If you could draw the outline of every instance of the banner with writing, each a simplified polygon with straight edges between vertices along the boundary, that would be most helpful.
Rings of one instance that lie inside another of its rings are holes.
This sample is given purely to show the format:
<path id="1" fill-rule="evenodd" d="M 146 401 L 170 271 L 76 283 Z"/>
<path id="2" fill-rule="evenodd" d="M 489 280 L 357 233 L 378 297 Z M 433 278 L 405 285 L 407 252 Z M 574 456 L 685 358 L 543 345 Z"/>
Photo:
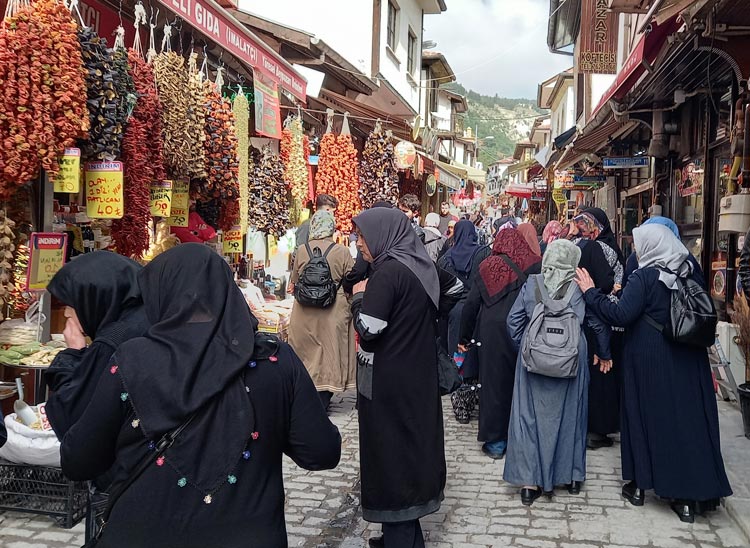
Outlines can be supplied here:
<path id="1" fill-rule="evenodd" d="M 173 184 L 171 180 L 152 182 L 150 189 L 150 212 L 152 216 L 165 218 L 171 216 L 171 208 L 172 190 Z"/>
<path id="2" fill-rule="evenodd" d="M 176 180 L 172 183 L 171 206 L 170 216 L 168 222 L 169 226 L 182 227 L 187 227 L 189 224 L 189 183 L 185 181 Z"/>
<path id="3" fill-rule="evenodd" d="M 86 164 L 85 174 L 87 215 L 91 218 L 114 219 L 122 218 L 124 213 L 123 180 L 123 162 L 93 162 Z"/>
<path id="4" fill-rule="evenodd" d="M 30 254 L 26 282 L 27 290 L 44 290 L 53 277 L 65 264 L 68 234 L 62 233 L 35 233 L 31 234 L 29 242 Z"/>
<path id="5" fill-rule="evenodd" d="M 278 87 L 276 83 L 264 78 L 261 74 L 254 77 L 254 99 L 256 132 L 261 135 L 272 138 L 280 139 L 282 131 Z"/>
<path id="6" fill-rule="evenodd" d="M 235 226 L 230 230 L 223 232 L 223 250 L 224 254 L 229 254 L 242 253 L 242 232 L 240 226 Z"/>
<path id="7" fill-rule="evenodd" d="M 608 0 L 582 0 L 581 13 L 580 44 L 578 62 L 579 71 L 583 73 L 606 74 L 617 74 L 617 41 L 618 37 L 617 14 L 609 10 Z"/>
<path id="8" fill-rule="evenodd" d="M 80 170 L 81 150 L 77 148 L 67 148 L 62 156 L 58 160 L 60 170 L 53 183 L 53 192 L 77 194 L 80 190 Z"/>

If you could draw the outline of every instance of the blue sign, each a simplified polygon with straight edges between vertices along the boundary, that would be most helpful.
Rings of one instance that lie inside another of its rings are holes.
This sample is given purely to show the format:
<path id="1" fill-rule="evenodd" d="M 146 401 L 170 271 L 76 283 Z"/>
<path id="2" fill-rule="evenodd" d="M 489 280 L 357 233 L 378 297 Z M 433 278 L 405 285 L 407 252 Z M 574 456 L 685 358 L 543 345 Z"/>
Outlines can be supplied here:
<path id="1" fill-rule="evenodd" d="M 580 175 L 575 175 L 573 179 L 573 183 L 591 183 L 606 184 L 606 176 L 602 175 L 592 175 L 588 176 Z"/>
<path id="2" fill-rule="evenodd" d="M 636 157 L 607 157 L 603 158 L 603 169 L 624 169 L 648 167 L 650 163 L 650 158 L 646 156 L 640 156 Z"/>

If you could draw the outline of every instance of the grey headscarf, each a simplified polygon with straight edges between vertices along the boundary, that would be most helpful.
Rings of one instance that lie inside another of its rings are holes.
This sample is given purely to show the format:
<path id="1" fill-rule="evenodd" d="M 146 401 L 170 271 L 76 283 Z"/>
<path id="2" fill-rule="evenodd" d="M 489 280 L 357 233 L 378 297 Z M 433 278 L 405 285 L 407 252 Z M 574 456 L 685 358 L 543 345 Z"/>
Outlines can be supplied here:
<path id="1" fill-rule="evenodd" d="M 396 209 L 380 208 L 372 208 L 361 213 L 353 219 L 354 224 L 358 227 L 374 259 L 372 267 L 375 271 L 389 257 L 401 263 L 414 273 L 421 283 L 433 304 L 438 308 L 440 295 L 440 285 L 436 269 L 424 246 L 419 240 L 408 219 L 403 213 Z"/>
<path id="2" fill-rule="evenodd" d="M 639 269 L 651 267 L 659 269 L 659 280 L 671 289 L 677 289 L 677 277 L 684 278 L 692 273 L 692 265 L 688 260 L 689 254 L 688 250 L 669 228 L 663 225 L 652 223 L 633 229 L 633 235 L 638 261 Z"/>
<path id="3" fill-rule="evenodd" d="M 563 239 L 557 239 L 548 244 L 542 260 L 542 273 L 548 294 L 554 299 L 558 299 L 563 297 L 569 285 L 575 277 L 576 272 L 581 256 L 581 249 L 570 241 Z"/>

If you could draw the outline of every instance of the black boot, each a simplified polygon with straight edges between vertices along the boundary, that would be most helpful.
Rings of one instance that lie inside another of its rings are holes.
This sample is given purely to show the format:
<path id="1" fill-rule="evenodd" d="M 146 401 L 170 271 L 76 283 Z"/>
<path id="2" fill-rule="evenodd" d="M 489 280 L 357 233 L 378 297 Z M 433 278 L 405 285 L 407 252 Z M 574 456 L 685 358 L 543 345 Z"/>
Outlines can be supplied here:
<path id="1" fill-rule="evenodd" d="M 567 485 L 567 487 L 569 494 L 574 495 L 579 495 L 581 491 L 581 489 L 583 482 L 579 481 L 573 481 L 573 482 Z"/>
<path id="2" fill-rule="evenodd" d="M 538 488 L 536 489 L 523 488 L 520 492 L 522 504 L 525 506 L 531 506 L 535 500 L 539 498 L 542 494 L 542 490 Z"/>
<path id="3" fill-rule="evenodd" d="M 627 500 L 634 506 L 640 507 L 644 505 L 645 499 L 645 494 L 644 490 L 638 488 L 633 480 L 622 487 L 622 496 Z"/>
<path id="4" fill-rule="evenodd" d="M 670 505 L 672 509 L 677 515 L 682 522 L 692 524 L 695 520 L 695 506 L 694 502 L 690 501 L 681 501 L 673 501 Z"/>

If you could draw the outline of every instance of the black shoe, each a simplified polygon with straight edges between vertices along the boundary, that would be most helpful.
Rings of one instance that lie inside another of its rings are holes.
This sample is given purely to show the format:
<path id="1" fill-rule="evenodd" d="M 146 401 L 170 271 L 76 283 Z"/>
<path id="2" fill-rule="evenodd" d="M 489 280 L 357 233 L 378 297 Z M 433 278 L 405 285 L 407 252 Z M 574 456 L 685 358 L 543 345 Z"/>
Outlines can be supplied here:
<path id="1" fill-rule="evenodd" d="M 587 448 L 592 450 L 596 450 L 601 448 L 612 447 L 614 442 L 612 439 L 606 436 L 596 437 L 592 437 L 590 434 L 587 438 Z"/>
<path id="2" fill-rule="evenodd" d="M 371 537 L 368 542 L 370 548 L 384 548 L 385 544 L 383 535 L 378 537 Z"/>
<path id="3" fill-rule="evenodd" d="M 581 491 L 582 483 L 584 482 L 578 481 L 573 481 L 573 482 L 567 485 L 567 487 L 569 494 L 574 495 L 579 495 Z"/>
<path id="4" fill-rule="evenodd" d="M 542 489 L 533 489 L 523 488 L 520 492 L 522 504 L 525 506 L 531 506 L 535 500 L 539 498 L 542 494 Z"/>
<path id="5" fill-rule="evenodd" d="M 633 480 L 622 487 L 622 496 L 627 500 L 634 506 L 640 507 L 644 505 L 645 499 L 645 493 L 643 489 L 639 489 Z"/>
<path id="6" fill-rule="evenodd" d="M 670 506 L 677 515 L 682 522 L 692 524 L 695 520 L 695 511 L 693 502 L 679 501 L 675 501 L 670 504 Z"/>

